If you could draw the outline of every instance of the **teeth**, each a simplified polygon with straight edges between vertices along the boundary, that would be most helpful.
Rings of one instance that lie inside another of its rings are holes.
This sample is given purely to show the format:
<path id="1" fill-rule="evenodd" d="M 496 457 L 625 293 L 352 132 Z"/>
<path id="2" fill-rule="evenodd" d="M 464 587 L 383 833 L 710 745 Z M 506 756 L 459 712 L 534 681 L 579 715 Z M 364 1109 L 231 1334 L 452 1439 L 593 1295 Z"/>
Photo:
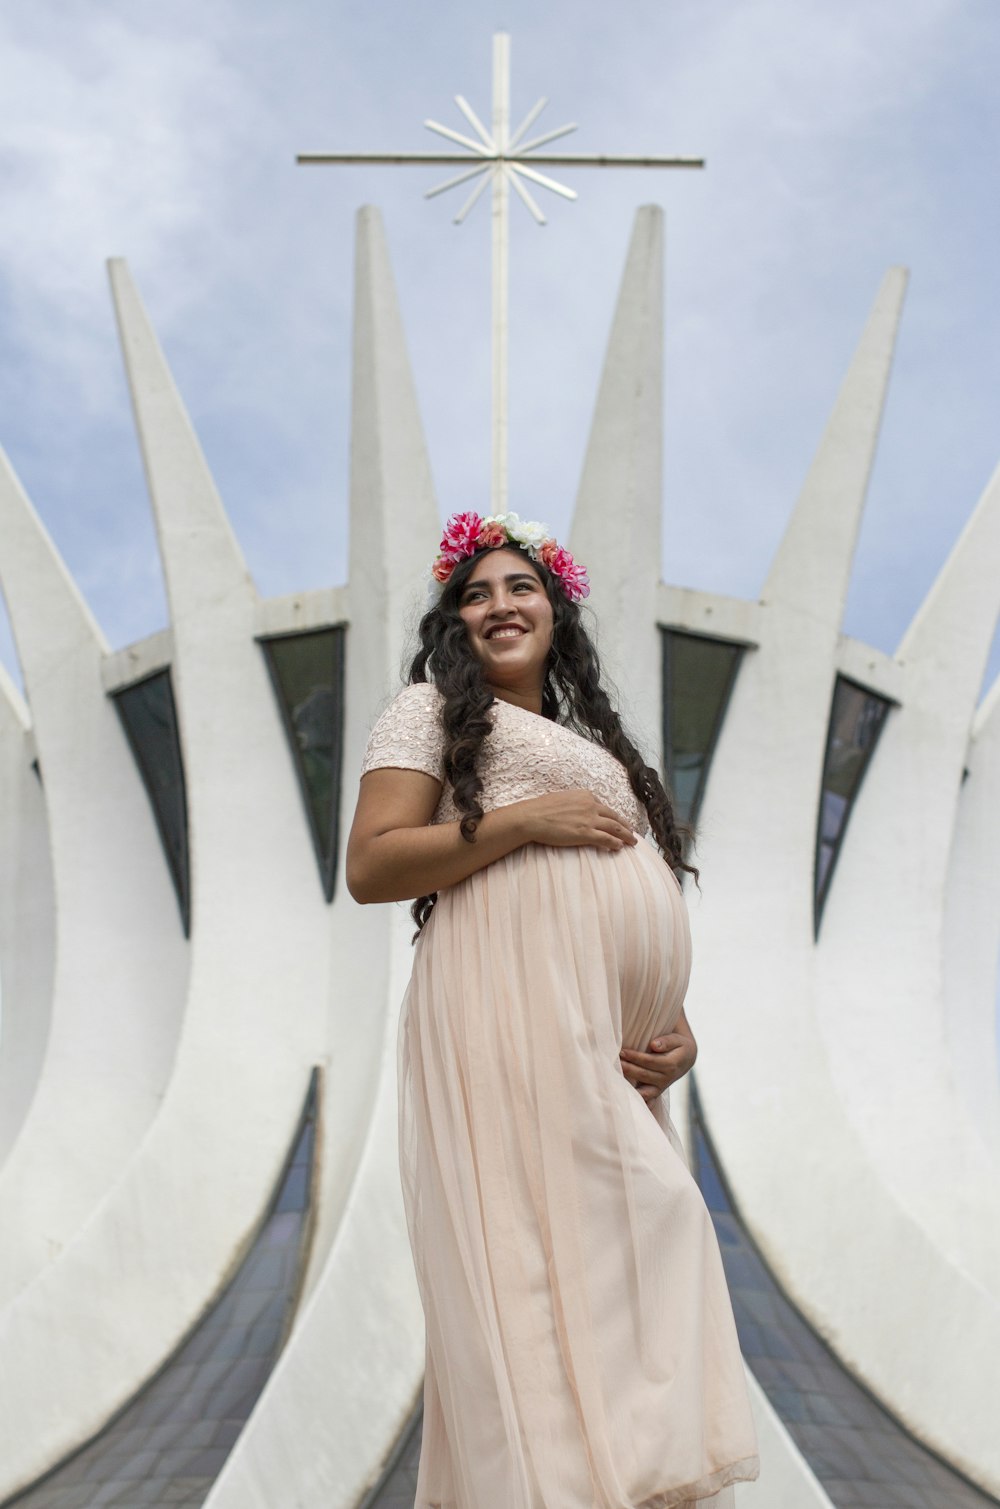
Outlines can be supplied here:
<path id="1" fill-rule="evenodd" d="M 498 629 L 491 632 L 488 637 L 492 639 L 503 637 L 518 637 L 523 631 L 518 628 L 511 628 L 509 629 Z"/>

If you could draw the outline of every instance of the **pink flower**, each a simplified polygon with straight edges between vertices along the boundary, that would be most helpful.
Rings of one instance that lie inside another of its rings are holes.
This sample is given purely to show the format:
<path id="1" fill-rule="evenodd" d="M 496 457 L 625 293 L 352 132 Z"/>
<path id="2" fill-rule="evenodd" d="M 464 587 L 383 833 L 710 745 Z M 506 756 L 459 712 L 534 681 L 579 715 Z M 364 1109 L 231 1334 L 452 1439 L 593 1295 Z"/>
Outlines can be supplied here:
<path id="1" fill-rule="evenodd" d="M 432 575 L 437 582 L 445 583 L 450 577 L 457 561 L 439 555 L 432 565 Z"/>
<path id="2" fill-rule="evenodd" d="M 452 561 L 453 563 L 473 553 L 483 521 L 481 516 L 474 512 L 466 512 L 452 515 L 446 522 L 440 548 L 443 555 Z"/>
<path id="3" fill-rule="evenodd" d="M 569 564 L 560 574 L 566 596 L 572 601 L 577 601 L 589 596 L 590 590 L 588 574 L 586 568 L 576 564 L 569 555 Z"/>
<path id="4" fill-rule="evenodd" d="M 477 548 L 488 547 L 494 548 L 507 543 L 507 533 L 499 523 L 494 522 L 482 524 L 477 539 Z"/>
<path id="5" fill-rule="evenodd" d="M 546 540 L 539 549 L 539 558 L 559 581 L 566 596 L 573 602 L 589 596 L 590 588 L 586 569 L 577 564 L 569 551 L 557 545 L 555 541 Z"/>

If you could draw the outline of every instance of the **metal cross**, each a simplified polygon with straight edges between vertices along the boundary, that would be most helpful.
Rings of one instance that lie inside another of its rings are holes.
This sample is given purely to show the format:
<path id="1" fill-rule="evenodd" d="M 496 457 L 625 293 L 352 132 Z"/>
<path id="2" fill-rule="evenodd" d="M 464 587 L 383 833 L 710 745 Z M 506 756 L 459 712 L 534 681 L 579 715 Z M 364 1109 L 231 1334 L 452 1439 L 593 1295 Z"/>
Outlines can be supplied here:
<path id="1" fill-rule="evenodd" d="M 478 180 L 453 220 L 460 225 L 481 196 L 487 184 L 492 182 L 492 512 L 501 513 L 507 509 L 508 371 L 508 300 L 509 190 L 510 184 L 539 226 L 547 222 L 525 179 L 572 201 L 578 197 L 574 190 L 537 171 L 536 165 L 563 167 L 650 167 L 702 168 L 705 159 L 676 157 L 542 153 L 538 149 L 578 129 L 571 123 L 525 141 L 524 137 L 548 102 L 545 97 L 538 101 L 514 132 L 510 133 L 510 35 L 500 32 L 493 37 L 493 89 L 492 132 L 488 132 L 462 95 L 455 96 L 455 103 L 476 134 L 476 139 L 428 119 L 426 128 L 464 148 L 464 153 L 300 153 L 296 159 L 299 164 L 350 164 L 373 163 L 407 165 L 469 164 L 471 154 L 473 165 L 425 192 L 428 199 L 466 182 Z"/>

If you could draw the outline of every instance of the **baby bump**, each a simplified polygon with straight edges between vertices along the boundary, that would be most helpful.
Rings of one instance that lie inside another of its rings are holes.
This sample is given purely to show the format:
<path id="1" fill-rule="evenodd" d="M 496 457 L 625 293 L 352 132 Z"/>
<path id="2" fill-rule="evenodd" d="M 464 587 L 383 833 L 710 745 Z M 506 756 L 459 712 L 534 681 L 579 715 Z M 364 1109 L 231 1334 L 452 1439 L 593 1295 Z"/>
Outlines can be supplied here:
<path id="1" fill-rule="evenodd" d="M 691 963 L 691 942 L 686 906 L 679 884 L 665 861 L 648 843 L 641 841 L 632 848 L 605 855 L 595 850 L 584 851 L 599 861 L 594 867 L 595 880 L 603 881 L 604 930 L 609 954 L 617 971 L 619 1017 L 616 1021 L 623 1046 L 644 1050 L 653 1036 L 672 1030 L 681 1011 L 689 979 Z"/>
<path id="2" fill-rule="evenodd" d="M 678 883 L 659 853 L 641 839 L 635 846 L 612 852 L 591 846 L 570 847 L 524 846 L 441 895 L 432 922 L 445 923 L 463 939 L 463 951 L 493 953 L 492 976 L 506 975 L 518 959 L 527 971 L 523 987 L 531 994 L 531 980 L 558 982 L 557 994 L 567 1002 L 573 998 L 589 1015 L 609 1018 L 619 1045 L 645 1049 L 651 1038 L 672 1028 L 681 1010 L 690 972 L 691 948 L 686 905 Z M 536 1011 L 550 992 L 547 988 L 536 995 Z"/>

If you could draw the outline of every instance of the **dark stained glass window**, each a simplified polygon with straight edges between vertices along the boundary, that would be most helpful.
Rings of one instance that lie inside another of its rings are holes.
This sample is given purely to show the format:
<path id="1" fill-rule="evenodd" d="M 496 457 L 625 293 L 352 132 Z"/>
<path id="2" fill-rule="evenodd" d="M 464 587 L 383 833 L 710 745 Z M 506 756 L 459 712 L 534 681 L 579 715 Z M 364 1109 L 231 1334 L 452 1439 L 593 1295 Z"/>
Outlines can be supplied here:
<path id="1" fill-rule="evenodd" d="M 377 1482 L 361 1501 L 356 1509 L 414 1509 L 417 1475 L 421 1448 L 423 1407 L 422 1398 L 403 1428 L 388 1461 Z"/>
<path id="2" fill-rule="evenodd" d="M 696 824 L 714 749 L 745 646 L 671 628 L 662 628 L 663 697 L 662 702 L 664 755 L 668 785 L 678 817 L 692 826 Z"/>
<path id="3" fill-rule="evenodd" d="M 980 1509 L 998 1503 L 913 1438 L 847 1370 L 783 1293 L 750 1238 L 733 1204 L 707 1132 L 696 1092 L 690 1098 L 696 1176 L 712 1218 L 720 1245 L 743 1355 L 779 1417 L 837 1509 L 882 1509 L 892 1502 L 915 1509 Z"/>
<path id="4" fill-rule="evenodd" d="M 263 638 L 261 642 L 291 747 L 327 901 L 333 898 L 338 855 L 338 830 L 343 728 L 344 626 Z"/>
<path id="5" fill-rule="evenodd" d="M 176 893 L 185 937 L 190 933 L 190 875 L 185 780 L 170 671 L 164 668 L 114 693 L 113 698 L 148 794 Z"/>
<path id="6" fill-rule="evenodd" d="M 310 1227 L 311 1187 L 317 1109 L 318 1071 L 314 1071 L 288 1159 L 255 1242 L 222 1295 L 156 1375 L 98 1435 L 34 1485 L 5 1503 L 4 1509 L 88 1509 L 98 1504 L 133 1509 L 140 1505 L 170 1505 L 177 1509 L 196 1509 L 203 1504 L 274 1367 L 290 1327 L 304 1263 Z"/>
<path id="7" fill-rule="evenodd" d="M 833 695 L 824 761 L 815 858 L 814 901 L 815 930 L 818 934 L 823 909 L 854 801 L 891 704 L 888 700 L 838 674 Z"/>

